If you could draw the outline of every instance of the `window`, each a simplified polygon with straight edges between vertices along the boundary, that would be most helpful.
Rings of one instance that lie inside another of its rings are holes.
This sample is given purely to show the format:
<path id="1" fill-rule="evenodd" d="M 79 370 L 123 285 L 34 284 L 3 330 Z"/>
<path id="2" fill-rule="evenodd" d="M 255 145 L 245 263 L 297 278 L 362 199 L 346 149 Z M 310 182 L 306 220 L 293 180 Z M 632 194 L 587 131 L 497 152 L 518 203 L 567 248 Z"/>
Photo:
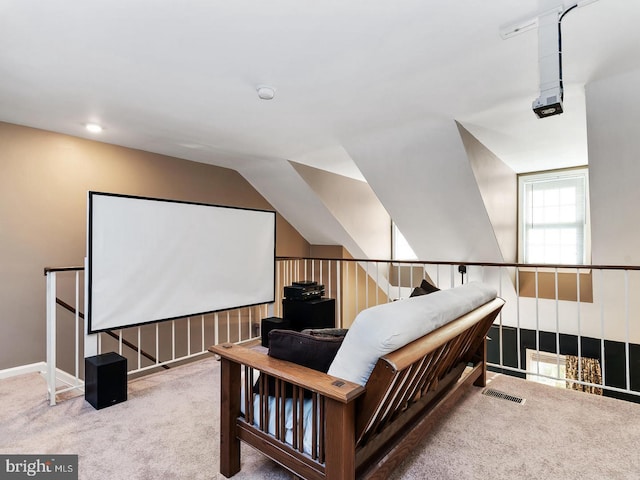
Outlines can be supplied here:
<path id="1" fill-rule="evenodd" d="M 417 260 L 417 256 L 403 235 L 398 228 L 394 221 L 392 224 L 392 260 Z"/>
<path id="2" fill-rule="evenodd" d="M 589 245 L 588 183 L 587 168 L 523 175 L 519 175 L 519 259 L 521 263 L 550 264 L 587 264 L 590 258 Z"/>
<path id="3" fill-rule="evenodd" d="M 526 379 L 548 385 L 560 388 L 566 388 L 566 361 L 564 355 L 557 355 L 553 353 L 544 352 L 531 349 L 526 349 L 526 371 L 531 373 L 527 373 Z"/>

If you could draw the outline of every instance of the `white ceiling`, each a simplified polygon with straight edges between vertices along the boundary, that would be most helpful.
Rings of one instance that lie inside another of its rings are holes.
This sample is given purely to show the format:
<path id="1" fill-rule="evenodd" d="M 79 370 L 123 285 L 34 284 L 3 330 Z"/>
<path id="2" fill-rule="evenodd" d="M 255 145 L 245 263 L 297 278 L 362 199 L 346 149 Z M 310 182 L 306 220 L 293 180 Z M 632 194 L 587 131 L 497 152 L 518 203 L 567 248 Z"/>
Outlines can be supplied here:
<path id="1" fill-rule="evenodd" d="M 206 0 L 0 0 L 0 120 L 234 168 L 235 162 L 259 162 L 268 159 L 292 160 L 359 178 L 359 171 L 342 146 L 351 139 L 430 118 L 457 120 L 517 172 L 587 163 L 584 84 L 601 77 L 640 68 L 640 0 L 601 0 L 568 13 L 563 22 L 566 114 L 538 121 L 531 110 L 531 101 L 538 96 L 537 35 L 535 29 L 504 41 L 499 35 L 500 27 L 560 4 L 563 0 L 405 0 L 391 1 L 369 0 Z M 276 88 L 275 100 L 259 100 L 255 88 L 263 83 Z M 99 137 L 82 129 L 88 120 L 102 124 L 106 129 Z"/>

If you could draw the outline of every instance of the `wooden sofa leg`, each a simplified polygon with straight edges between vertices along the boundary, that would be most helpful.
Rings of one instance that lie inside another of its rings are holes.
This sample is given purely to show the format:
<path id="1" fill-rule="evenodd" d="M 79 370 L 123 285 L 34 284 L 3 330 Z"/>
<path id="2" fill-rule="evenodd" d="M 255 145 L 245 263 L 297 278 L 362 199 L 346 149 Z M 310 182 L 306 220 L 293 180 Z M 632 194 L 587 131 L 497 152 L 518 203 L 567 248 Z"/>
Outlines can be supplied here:
<path id="1" fill-rule="evenodd" d="M 240 471 L 240 442 L 236 434 L 236 421 L 240 413 L 241 383 L 241 365 L 222 358 L 221 363 L 221 385 L 220 452 L 220 471 L 227 479 Z"/>
<path id="2" fill-rule="evenodd" d="M 326 398 L 326 409 L 327 427 L 325 435 L 326 440 L 326 450 L 325 473 L 327 479 L 336 480 L 351 480 L 355 479 L 355 402 L 343 403 Z"/>
<path id="3" fill-rule="evenodd" d="M 479 351 L 481 358 L 481 372 L 479 377 L 474 383 L 475 386 L 482 387 L 486 387 L 487 367 L 487 340 L 486 335 L 480 347 Z"/>

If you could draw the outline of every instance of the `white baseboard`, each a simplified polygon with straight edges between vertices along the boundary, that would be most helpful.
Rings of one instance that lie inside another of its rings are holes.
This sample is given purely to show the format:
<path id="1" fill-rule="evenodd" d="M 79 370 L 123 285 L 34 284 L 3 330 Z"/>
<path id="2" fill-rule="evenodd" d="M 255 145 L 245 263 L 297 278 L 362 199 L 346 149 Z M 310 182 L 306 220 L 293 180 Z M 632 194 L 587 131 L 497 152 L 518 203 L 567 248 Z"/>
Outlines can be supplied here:
<path id="1" fill-rule="evenodd" d="M 45 374 L 47 369 L 46 362 L 38 362 L 32 364 L 26 365 L 0 370 L 0 379 L 4 379 L 20 375 L 31 373 L 36 373 Z"/>
<path id="2" fill-rule="evenodd" d="M 45 377 L 47 373 L 47 366 L 46 362 L 39 362 L 31 364 L 0 370 L 0 380 L 20 375 L 32 373 L 38 373 Z M 76 384 L 75 376 L 59 369 L 56 370 L 56 381 L 58 387 L 63 386 L 68 386 Z M 81 386 L 84 383 L 82 379 L 77 380 Z"/>

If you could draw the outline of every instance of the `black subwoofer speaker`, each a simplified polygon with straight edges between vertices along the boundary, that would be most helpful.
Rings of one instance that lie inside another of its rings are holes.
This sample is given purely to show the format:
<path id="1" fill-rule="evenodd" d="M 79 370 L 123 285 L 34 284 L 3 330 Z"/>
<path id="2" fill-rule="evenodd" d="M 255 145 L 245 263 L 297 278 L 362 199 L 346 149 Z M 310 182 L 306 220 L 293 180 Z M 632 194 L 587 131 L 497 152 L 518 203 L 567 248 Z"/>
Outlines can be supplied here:
<path id="1" fill-rule="evenodd" d="M 269 347 L 269 332 L 274 329 L 290 329 L 290 322 L 278 317 L 268 317 L 261 320 L 261 343 L 263 347 Z"/>
<path id="2" fill-rule="evenodd" d="M 124 357 L 114 352 L 110 352 L 85 358 L 85 400 L 91 404 L 95 409 L 101 409 L 119 403 L 124 402 L 127 398 L 127 359 Z"/>

